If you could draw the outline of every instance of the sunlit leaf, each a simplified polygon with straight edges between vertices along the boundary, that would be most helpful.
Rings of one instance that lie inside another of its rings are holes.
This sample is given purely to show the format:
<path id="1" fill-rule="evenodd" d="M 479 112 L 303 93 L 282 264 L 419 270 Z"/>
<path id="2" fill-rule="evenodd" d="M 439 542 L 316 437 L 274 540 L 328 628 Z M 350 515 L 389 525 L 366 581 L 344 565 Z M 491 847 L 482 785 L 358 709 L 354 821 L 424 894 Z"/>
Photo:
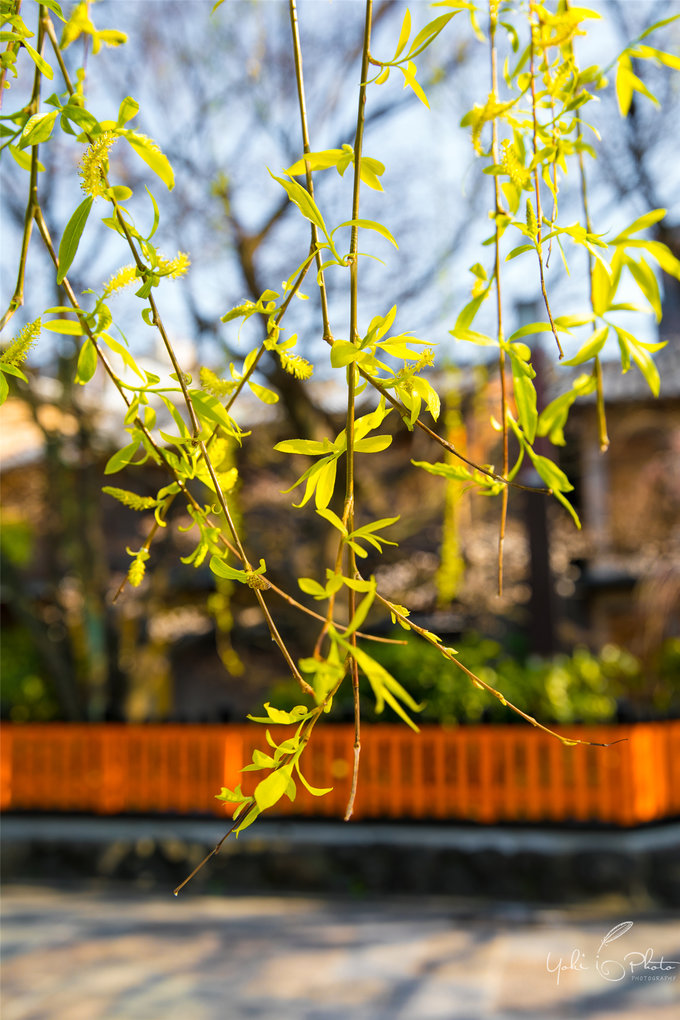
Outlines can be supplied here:
<path id="1" fill-rule="evenodd" d="M 118 126 L 123 126 L 137 115 L 139 108 L 139 103 L 133 98 L 129 96 L 122 100 L 119 107 L 117 122 Z"/>
<path id="2" fill-rule="evenodd" d="M 291 777 L 289 773 L 285 768 L 281 768 L 273 772 L 259 783 L 254 790 L 254 798 L 258 808 L 262 811 L 274 806 L 280 799 L 285 794 L 290 790 Z"/>
<path id="3" fill-rule="evenodd" d="M 291 201 L 297 206 L 304 217 L 321 229 L 326 236 L 328 235 L 323 218 L 314 200 L 307 190 L 295 181 L 288 181 L 283 178 L 278 177 L 269 171 L 271 177 L 281 185 L 287 193 Z"/>
<path id="4" fill-rule="evenodd" d="M 104 474 L 111 474 L 119 471 L 132 462 L 139 448 L 139 440 L 135 439 L 126 446 L 112 455 L 109 459 L 104 469 Z"/>
<path id="5" fill-rule="evenodd" d="M 306 594 L 312 595 L 315 599 L 322 599 L 327 598 L 326 589 L 315 580 L 311 578 L 306 578 L 298 578 L 298 584 L 301 590 Z"/>
<path id="6" fill-rule="evenodd" d="M 397 59 L 405 47 L 411 32 L 411 17 L 409 9 L 407 8 L 404 15 L 394 55 L 392 59 L 393 61 Z"/>
<path id="7" fill-rule="evenodd" d="M 376 221 L 359 218 L 343 222 L 337 226 L 333 232 L 342 227 L 354 226 L 375 231 L 385 238 L 397 248 L 399 247 L 391 232 L 382 224 Z"/>
<path id="8" fill-rule="evenodd" d="M 36 114 L 28 120 L 22 132 L 21 139 L 22 146 L 27 145 L 37 145 L 48 140 L 52 133 L 58 111 L 54 110 L 53 111 L 41 114 Z"/>
<path id="9" fill-rule="evenodd" d="M 573 357 L 562 362 L 563 365 L 574 366 L 582 364 L 598 355 L 602 349 L 605 343 L 609 333 L 609 326 L 605 325 L 594 332 L 589 339 Z"/>
<path id="10" fill-rule="evenodd" d="M 51 67 L 45 59 L 25 40 L 22 40 L 22 44 L 41 73 L 51 81 L 53 78 L 53 71 Z"/>
<path id="11" fill-rule="evenodd" d="M 89 195 L 77 208 L 71 217 L 65 229 L 59 247 L 59 266 L 57 274 L 57 283 L 61 284 L 66 276 L 75 256 L 94 201 Z"/>
<path id="12" fill-rule="evenodd" d="M 34 155 L 26 151 L 21 150 L 16 146 L 8 143 L 7 148 L 15 161 L 22 169 L 30 171 L 33 163 Z M 38 170 L 42 172 L 46 169 L 43 164 L 36 160 Z"/>
<path id="13" fill-rule="evenodd" d="M 174 189 L 174 173 L 170 162 L 154 142 L 144 136 L 126 129 L 123 135 L 136 153 L 164 183 L 169 190 Z"/>
<path id="14" fill-rule="evenodd" d="M 300 770 L 298 761 L 296 764 L 296 770 L 301 781 L 304 786 L 311 795 L 319 797 L 332 792 L 333 788 L 318 788 L 314 787 L 309 783 Z"/>

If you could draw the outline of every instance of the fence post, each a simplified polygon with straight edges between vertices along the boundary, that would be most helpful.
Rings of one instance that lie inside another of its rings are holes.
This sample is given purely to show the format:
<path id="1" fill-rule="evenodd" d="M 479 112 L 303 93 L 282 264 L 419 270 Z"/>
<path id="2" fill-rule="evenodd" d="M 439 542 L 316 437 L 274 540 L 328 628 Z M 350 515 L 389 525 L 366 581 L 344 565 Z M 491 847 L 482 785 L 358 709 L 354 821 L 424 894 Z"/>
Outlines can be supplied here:
<path id="1" fill-rule="evenodd" d="M 665 765 L 665 742 L 658 726 L 651 724 L 637 724 L 631 731 L 630 737 L 633 781 L 633 806 L 635 823 L 647 822 L 662 817 L 669 804 L 668 774 Z"/>
<path id="2" fill-rule="evenodd" d="M 13 789 L 13 753 L 14 747 L 13 734 L 10 727 L 3 727 L 0 743 L 0 810 L 6 810 L 12 807 Z"/>

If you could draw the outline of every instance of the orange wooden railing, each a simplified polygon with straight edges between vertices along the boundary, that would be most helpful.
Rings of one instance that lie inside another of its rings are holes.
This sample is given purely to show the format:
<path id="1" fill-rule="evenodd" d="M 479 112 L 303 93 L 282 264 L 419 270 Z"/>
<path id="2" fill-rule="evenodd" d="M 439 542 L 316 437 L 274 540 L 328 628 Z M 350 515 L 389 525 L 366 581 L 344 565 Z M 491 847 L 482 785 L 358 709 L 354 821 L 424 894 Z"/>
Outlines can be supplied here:
<path id="1" fill-rule="evenodd" d="M 627 826 L 680 815 L 680 721 L 622 726 L 574 727 L 562 729 L 564 735 L 604 743 L 624 739 L 610 747 L 566 747 L 545 733 L 520 726 L 495 726 L 447 728 L 424 726 L 419 735 L 399 725 L 365 726 L 362 732 L 361 771 L 354 818 L 452 819 L 491 823 L 505 821 L 593 821 Z M 6 725 L 0 728 L 0 806 L 5 810 L 50 812 L 225 814 L 226 808 L 213 797 L 222 785 L 233 786 L 240 781 L 249 790 L 263 773 L 238 774 L 255 747 L 266 748 L 263 729 L 255 725 L 43 725 Z M 350 788 L 353 735 L 352 726 L 318 726 L 302 760 L 304 774 L 314 786 L 333 786 L 332 794 L 316 799 L 300 788 L 294 804 L 284 798 L 272 813 L 342 817 Z"/>

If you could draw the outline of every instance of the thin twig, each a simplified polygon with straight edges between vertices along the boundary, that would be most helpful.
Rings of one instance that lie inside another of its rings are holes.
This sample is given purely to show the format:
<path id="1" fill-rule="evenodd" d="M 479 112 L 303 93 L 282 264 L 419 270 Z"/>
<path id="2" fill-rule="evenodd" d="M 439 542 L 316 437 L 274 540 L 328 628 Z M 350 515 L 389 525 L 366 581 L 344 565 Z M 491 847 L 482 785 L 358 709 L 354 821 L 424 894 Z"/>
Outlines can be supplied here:
<path id="1" fill-rule="evenodd" d="M 542 207 L 541 203 L 539 167 L 537 165 L 533 172 L 535 197 L 536 201 L 536 247 L 539 269 L 541 292 L 553 335 L 557 345 L 560 360 L 564 357 L 564 352 L 560 342 L 550 306 L 546 288 L 542 252 Z M 533 123 L 532 138 L 533 154 L 535 159 L 538 149 L 538 125 L 535 66 L 534 24 L 531 18 L 533 11 L 533 2 L 530 6 L 529 25 L 530 29 L 530 88 L 532 100 L 532 113 Z"/>
<path id="2" fill-rule="evenodd" d="M 147 299 L 152 312 L 153 321 L 160 334 L 181 388 L 193 430 L 194 440 L 199 448 L 208 472 L 221 509 L 245 570 L 251 572 L 252 567 L 237 530 L 219 479 L 208 451 L 206 441 L 200 438 L 201 429 L 185 379 L 154 299 L 151 293 Z M 262 610 L 273 641 L 277 644 L 293 676 L 304 694 L 313 696 L 313 689 L 303 678 L 275 624 L 261 590 L 254 588 L 255 596 Z M 135 244 L 117 202 L 114 200 L 117 219 L 124 233 L 136 263 L 143 265 Z"/>
<path id="3" fill-rule="evenodd" d="M 344 680 L 345 671 L 317 707 L 311 712 L 310 716 L 302 726 L 298 746 L 296 750 L 282 756 L 277 766 L 277 771 L 290 764 L 293 760 L 299 759 L 310 738 L 312 731 L 318 720 L 332 702 L 335 695 Z M 248 818 L 258 807 L 254 800 L 244 812 L 237 815 L 228 830 L 215 846 L 193 870 L 187 878 L 174 889 L 175 897 L 213 856 L 217 854 L 229 835 L 246 823 Z"/>
<path id="4" fill-rule="evenodd" d="M 495 209 L 494 262 L 494 280 L 496 299 L 497 335 L 499 346 L 499 370 L 501 393 L 501 419 L 502 437 L 503 477 L 507 478 L 509 467 L 509 433 L 507 417 L 508 411 L 506 384 L 502 297 L 501 286 L 501 273 L 500 226 L 498 218 L 502 211 L 499 177 L 493 176 Z M 501 509 L 498 548 L 498 595 L 502 597 L 503 589 L 504 544 L 508 505 L 508 487 L 506 483 L 501 496 Z M 490 0 L 490 46 L 491 88 L 494 101 L 498 103 L 498 83 L 496 42 L 497 8 L 492 8 Z M 498 163 L 498 135 L 497 120 L 495 116 L 492 120 L 492 158 L 494 163 Z"/>
<path id="5" fill-rule="evenodd" d="M 420 636 L 428 643 L 437 649 L 444 658 L 453 663 L 471 680 L 474 685 L 485 690 L 498 700 L 503 706 L 510 709 L 533 726 L 556 738 L 566 745 L 580 744 L 590 746 L 608 747 L 620 740 L 603 743 L 565 737 L 542 724 L 508 700 L 500 691 L 489 684 L 464 665 L 458 658 L 454 649 L 443 646 L 439 639 L 429 631 L 417 625 L 408 618 L 391 602 L 376 591 L 376 598 L 388 608 L 391 613 L 406 626 Z"/>
<path id="6" fill-rule="evenodd" d="M 176 897 L 182 889 L 188 884 L 213 856 L 217 854 L 230 834 L 245 821 L 252 810 L 252 805 L 245 813 L 243 817 L 239 816 L 233 820 L 232 824 L 224 835 L 214 847 L 181 883 L 174 889 L 173 893 Z"/>
<path id="7" fill-rule="evenodd" d="M 71 96 L 75 93 L 63 56 L 49 13 L 43 9 L 43 19 L 46 32 L 49 38 L 68 91 Z"/>
<path id="8" fill-rule="evenodd" d="M 300 118 L 304 154 L 311 152 L 305 95 L 303 66 L 296 4 L 296 0 L 289 0 L 289 6 L 294 56 Z M 311 223 L 311 243 L 316 254 L 317 276 L 320 296 L 324 338 L 332 340 L 328 309 L 327 294 L 322 263 L 321 253 L 318 247 L 318 231 L 315 223 Z M 314 191 L 312 174 L 308 162 L 305 162 L 305 168 L 307 189 L 311 197 L 314 198 Z"/>
<path id="9" fill-rule="evenodd" d="M 593 372 L 596 385 L 596 410 L 599 448 L 602 453 L 606 452 L 609 446 L 604 395 L 602 368 L 600 357 L 596 354 L 594 360 L 594 367 Z M 583 139 L 581 118 L 577 115 L 576 119 L 577 127 L 578 158 L 580 179 L 580 187 L 585 226 L 588 233 L 592 233 L 592 227 L 589 208 L 586 170 L 581 143 Z M 589 297 L 591 308 L 594 314 L 594 301 L 593 286 L 595 261 L 589 249 L 587 253 L 589 277 Z"/>
<path id="10" fill-rule="evenodd" d="M 372 0 L 366 0 L 361 72 L 354 150 L 354 176 L 353 181 L 352 220 L 356 221 L 359 217 L 362 154 L 371 29 L 372 23 Z M 357 376 L 355 365 L 351 363 L 347 368 L 347 384 L 348 388 L 346 424 L 347 447 L 346 456 L 346 478 L 344 518 L 348 533 L 354 532 L 355 497 L 354 492 L 354 446 L 355 396 Z M 349 820 L 352 814 L 358 779 L 361 743 L 360 736 L 360 709 L 358 664 L 356 655 L 351 655 L 351 671 L 354 713 L 354 746 L 352 783 L 344 820 Z M 356 344 L 360 342 L 358 323 L 358 226 L 353 222 L 350 243 L 350 341 Z M 347 543 L 347 564 L 348 576 L 353 578 L 356 574 L 356 555 L 352 543 Z M 356 611 L 356 591 L 348 586 L 348 615 L 351 623 Z M 351 648 L 355 649 L 358 641 L 354 630 L 350 636 Z"/>
<path id="11" fill-rule="evenodd" d="M 228 413 L 248 381 L 253 375 L 260 360 L 266 349 L 264 341 L 260 346 L 255 358 L 247 371 L 242 376 L 237 386 L 223 406 Z M 309 262 L 302 269 L 291 290 L 275 317 L 275 324 L 279 325 L 288 308 L 293 297 L 300 287 L 309 267 Z M 114 597 L 115 602 L 122 593 L 128 582 L 126 575 Z M 216 426 L 206 442 L 208 448 L 219 432 L 219 426 Z M 169 498 L 166 507 L 167 512 L 176 497 L 173 493 Z M 229 550 L 239 555 L 229 543 Z M 155 534 L 158 529 L 153 529 Z"/>
<path id="12" fill-rule="evenodd" d="M 32 145 L 28 200 L 25 212 L 17 281 L 13 295 L 5 312 L 0 321 L 0 331 L 4 328 L 18 309 L 24 305 L 24 292 L 27 258 L 38 202 L 38 145 Z M 30 115 L 36 114 L 39 110 L 42 76 L 40 69 L 35 66 L 32 93 L 26 112 Z M 45 31 L 44 20 L 41 15 L 38 25 L 37 53 L 43 54 L 44 38 Z M 45 12 L 41 6 L 41 12 Z"/>
<path id="13" fill-rule="evenodd" d="M 413 424 L 426 434 L 445 450 L 470 467 L 481 474 L 508 487 L 544 495 L 552 495 L 552 490 L 548 488 L 527 486 L 509 479 L 476 463 L 463 455 L 453 444 L 430 428 L 420 417 Z M 399 412 L 402 419 L 409 419 L 409 410 L 383 386 L 380 380 L 375 379 L 358 366 L 359 374 Z"/>

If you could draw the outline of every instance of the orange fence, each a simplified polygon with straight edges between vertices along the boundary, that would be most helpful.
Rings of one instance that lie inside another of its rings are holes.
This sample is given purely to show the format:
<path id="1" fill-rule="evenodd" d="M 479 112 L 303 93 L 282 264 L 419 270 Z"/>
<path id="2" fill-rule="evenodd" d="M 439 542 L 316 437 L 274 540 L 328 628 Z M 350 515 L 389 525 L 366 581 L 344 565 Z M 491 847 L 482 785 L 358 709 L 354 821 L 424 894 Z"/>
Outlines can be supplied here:
<path id="1" fill-rule="evenodd" d="M 491 823 L 505 821 L 593 821 L 627 826 L 680 815 L 680 721 L 622 726 L 569 727 L 563 735 L 603 743 L 624 739 L 610 747 L 566 747 L 543 732 L 519 726 L 423 727 L 419 735 L 399 725 L 366 726 L 363 730 L 359 787 L 354 814 L 356 818 L 451 819 Z M 213 798 L 220 788 L 241 782 L 248 791 L 263 773 L 238 774 L 255 747 L 266 748 L 263 729 L 255 725 L 43 725 L 6 725 L 0 728 L 0 805 L 4 810 L 106 813 L 226 814 L 225 806 Z M 301 762 L 304 774 L 312 786 L 334 786 L 331 794 L 316 799 L 299 785 L 294 804 L 284 797 L 271 814 L 343 817 L 351 781 L 353 727 L 329 725 L 317 728 Z"/>

